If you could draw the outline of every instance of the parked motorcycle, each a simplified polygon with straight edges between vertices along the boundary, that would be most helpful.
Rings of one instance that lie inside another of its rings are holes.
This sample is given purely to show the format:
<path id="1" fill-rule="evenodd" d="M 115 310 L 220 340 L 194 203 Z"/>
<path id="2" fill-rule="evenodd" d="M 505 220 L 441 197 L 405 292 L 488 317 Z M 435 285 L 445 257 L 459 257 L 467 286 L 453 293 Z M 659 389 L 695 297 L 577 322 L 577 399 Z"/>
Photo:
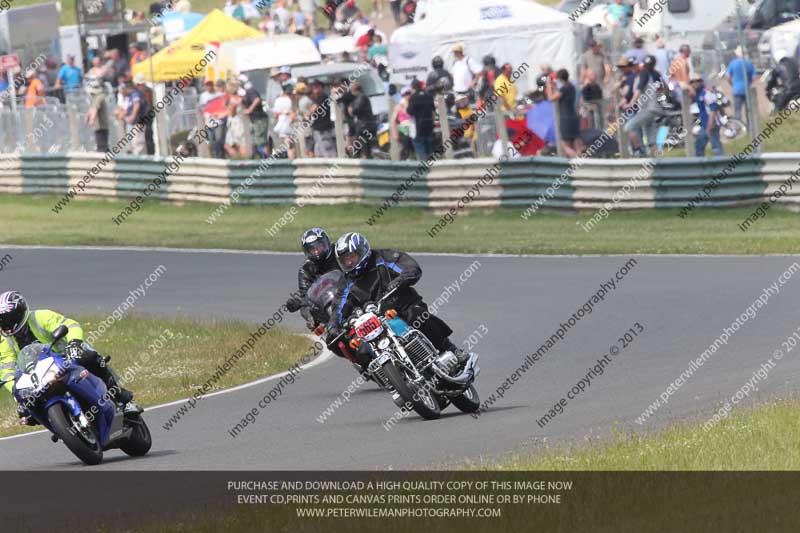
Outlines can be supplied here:
<path id="1" fill-rule="evenodd" d="M 366 370 L 374 381 L 390 393 L 397 406 L 412 409 L 425 419 L 437 419 L 450 402 L 463 412 L 470 413 L 477 411 L 480 406 L 480 399 L 473 383 L 480 371 L 477 362 L 478 354 L 471 353 L 468 360 L 461 369 L 455 354 L 448 352 L 440 355 L 429 339 L 420 331 L 412 327 L 399 317 L 394 309 L 381 310 L 384 303 L 395 291 L 389 292 L 376 303 L 368 303 L 362 308 L 356 309 L 346 323 L 343 332 L 329 342 L 329 346 L 349 338 L 348 347 L 355 350 L 366 346 L 372 358 Z"/>
<path id="2" fill-rule="evenodd" d="M 32 343 L 21 350 L 18 357 L 13 394 L 18 403 L 27 407 L 31 416 L 51 432 L 53 442 L 60 440 L 80 459 L 88 465 L 96 465 L 102 462 L 104 450 L 118 448 L 130 456 L 144 456 L 151 448 L 151 434 L 141 415 L 143 410 L 131 403 L 124 409 L 109 396 L 105 383 L 81 366 L 67 360 L 53 349 L 54 344 L 67 335 L 67 328 L 61 325 L 53 334 L 54 341 L 49 346 L 42 343 Z"/>

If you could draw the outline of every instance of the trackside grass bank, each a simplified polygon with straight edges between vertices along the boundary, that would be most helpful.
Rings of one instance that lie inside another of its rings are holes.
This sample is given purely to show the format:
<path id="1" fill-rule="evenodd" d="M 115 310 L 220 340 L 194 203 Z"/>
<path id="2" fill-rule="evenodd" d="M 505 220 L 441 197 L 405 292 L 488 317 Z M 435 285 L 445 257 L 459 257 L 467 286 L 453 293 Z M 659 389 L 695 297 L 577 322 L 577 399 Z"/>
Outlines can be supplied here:
<path id="1" fill-rule="evenodd" d="M 756 407 L 738 410 L 705 431 L 702 426 L 710 417 L 703 417 L 694 422 L 681 423 L 656 433 L 629 433 L 618 429 L 613 431 L 610 439 L 567 446 L 543 444 L 538 450 L 529 454 L 518 454 L 502 460 L 468 464 L 469 469 L 559 471 L 642 471 L 686 470 L 697 471 L 722 470 L 735 471 L 800 470 L 800 448 L 796 445 L 800 439 L 800 399 L 774 400 Z"/>
<path id="2" fill-rule="evenodd" d="M 145 407 L 189 397 L 217 371 L 217 367 L 241 347 L 255 328 L 252 324 L 235 321 L 202 321 L 186 318 L 160 318 L 131 315 L 117 322 L 92 344 L 102 355 L 112 355 L 111 365 L 124 382 L 124 386 L 134 392 L 136 401 Z M 280 327 L 275 327 L 266 332 L 248 353 L 239 360 L 235 368 L 214 381 L 211 392 L 284 371 L 307 355 L 311 343 L 307 338 L 294 334 Z M 0 393 L 0 437 L 29 430 L 18 425 L 13 399 L 5 393 Z M 102 315 L 83 315 L 75 317 L 87 332 L 106 318 Z M 38 426 L 31 429 L 42 429 Z"/>
<path id="3" fill-rule="evenodd" d="M 525 221 L 520 216 L 522 209 L 483 211 L 460 215 L 433 239 L 427 232 L 440 219 L 439 215 L 422 209 L 406 208 L 389 210 L 373 227 L 364 223 L 374 211 L 374 206 L 341 205 L 337 206 L 306 206 L 273 237 L 266 231 L 286 214 L 288 206 L 234 206 L 211 225 L 205 221 L 216 205 L 195 203 L 176 205 L 153 201 L 144 203 L 140 215 L 117 227 L 111 220 L 125 205 L 124 201 L 90 200 L 74 202 L 68 210 L 56 215 L 50 210 L 56 198 L 52 196 L 0 195 L 5 244 L 65 245 L 125 245 L 289 251 L 298 252 L 298 236 L 308 227 L 323 226 L 333 238 L 347 231 L 362 231 L 375 247 L 389 246 L 410 251 L 469 253 L 558 254 L 700 253 L 719 254 L 800 253 L 800 215 L 775 207 L 743 233 L 737 225 L 752 214 L 752 208 L 732 209 L 701 209 L 694 211 L 690 219 L 680 219 L 673 209 L 630 212 L 615 211 L 587 232 L 579 223 L 587 221 L 594 213 L 568 214 L 541 212 Z"/>

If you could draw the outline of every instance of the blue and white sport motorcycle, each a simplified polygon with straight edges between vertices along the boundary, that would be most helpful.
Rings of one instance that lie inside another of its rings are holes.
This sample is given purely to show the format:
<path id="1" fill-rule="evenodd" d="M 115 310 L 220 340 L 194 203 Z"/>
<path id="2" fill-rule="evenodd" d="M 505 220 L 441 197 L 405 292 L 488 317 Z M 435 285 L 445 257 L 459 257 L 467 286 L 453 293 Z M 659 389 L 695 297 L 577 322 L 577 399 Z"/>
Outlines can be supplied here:
<path id="1" fill-rule="evenodd" d="M 54 333 L 53 344 L 32 343 L 21 350 L 18 357 L 13 394 L 18 404 L 27 408 L 31 416 L 51 432 L 53 442 L 60 440 L 85 464 L 94 465 L 101 463 L 104 450 L 118 448 L 130 456 L 143 456 L 151 449 L 151 434 L 141 415 L 143 411 L 132 403 L 124 408 L 116 404 L 103 381 L 81 366 L 69 361 L 53 349 L 54 344 L 67 335 L 67 328 L 61 325 Z"/>

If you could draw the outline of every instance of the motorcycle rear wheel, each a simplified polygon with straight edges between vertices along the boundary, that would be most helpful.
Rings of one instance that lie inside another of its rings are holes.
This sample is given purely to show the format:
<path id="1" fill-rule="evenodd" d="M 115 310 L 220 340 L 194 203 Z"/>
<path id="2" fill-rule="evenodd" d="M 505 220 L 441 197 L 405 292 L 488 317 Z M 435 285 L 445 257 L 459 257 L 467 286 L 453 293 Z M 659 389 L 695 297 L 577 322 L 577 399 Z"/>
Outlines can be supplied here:
<path id="1" fill-rule="evenodd" d="M 101 463 L 103 458 L 103 452 L 100 440 L 93 428 L 91 430 L 94 434 L 94 444 L 90 443 L 76 432 L 70 431 L 76 428 L 72 421 L 72 417 L 66 412 L 63 404 L 59 403 L 55 403 L 48 409 L 47 414 L 50 425 L 53 429 L 54 433 L 61 439 L 71 452 L 87 465 L 96 465 Z"/>
<path id="2" fill-rule="evenodd" d="M 403 375 L 391 361 L 390 361 L 381 366 L 386 377 L 405 403 L 411 404 L 415 412 L 425 419 L 436 419 L 440 417 L 441 413 L 441 408 L 437 400 L 431 392 L 408 383 Z M 420 398 L 415 400 L 415 397 Z"/>
<path id="3" fill-rule="evenodd" d="M 152 443 L 151 434 L 148 427 L 142 417 L 138 414 L 130 417 L 131 422 L 127 422 L 133 425 L 133 429 L 131 435 L 124 443 L 120 445 L 120 450 L 132 457 L 137 457 L 146 455 L 150 450 Z"/>
<path id="4" fill-rule="evenodd" d="M 451 398 L 452 404 L 465 413 L 475 413 L 480 407 L 480 399 L 477 391 L 473 385 L 471 385 L 461 395 Z"/>

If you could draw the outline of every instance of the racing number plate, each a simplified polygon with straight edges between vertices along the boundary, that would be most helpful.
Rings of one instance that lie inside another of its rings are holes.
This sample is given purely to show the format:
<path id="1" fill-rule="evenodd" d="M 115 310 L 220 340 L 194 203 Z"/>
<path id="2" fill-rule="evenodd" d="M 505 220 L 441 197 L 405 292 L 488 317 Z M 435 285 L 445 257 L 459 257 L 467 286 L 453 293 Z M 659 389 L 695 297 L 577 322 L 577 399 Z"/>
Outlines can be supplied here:
<path id="1" fill-rule="evenodd" d="M 366 313 L 356 321 L 354 328 L 356 335 L 366 341 L 371 341 L 380 335 L 384 329 L 379 319 L 372 313 Z"/>

